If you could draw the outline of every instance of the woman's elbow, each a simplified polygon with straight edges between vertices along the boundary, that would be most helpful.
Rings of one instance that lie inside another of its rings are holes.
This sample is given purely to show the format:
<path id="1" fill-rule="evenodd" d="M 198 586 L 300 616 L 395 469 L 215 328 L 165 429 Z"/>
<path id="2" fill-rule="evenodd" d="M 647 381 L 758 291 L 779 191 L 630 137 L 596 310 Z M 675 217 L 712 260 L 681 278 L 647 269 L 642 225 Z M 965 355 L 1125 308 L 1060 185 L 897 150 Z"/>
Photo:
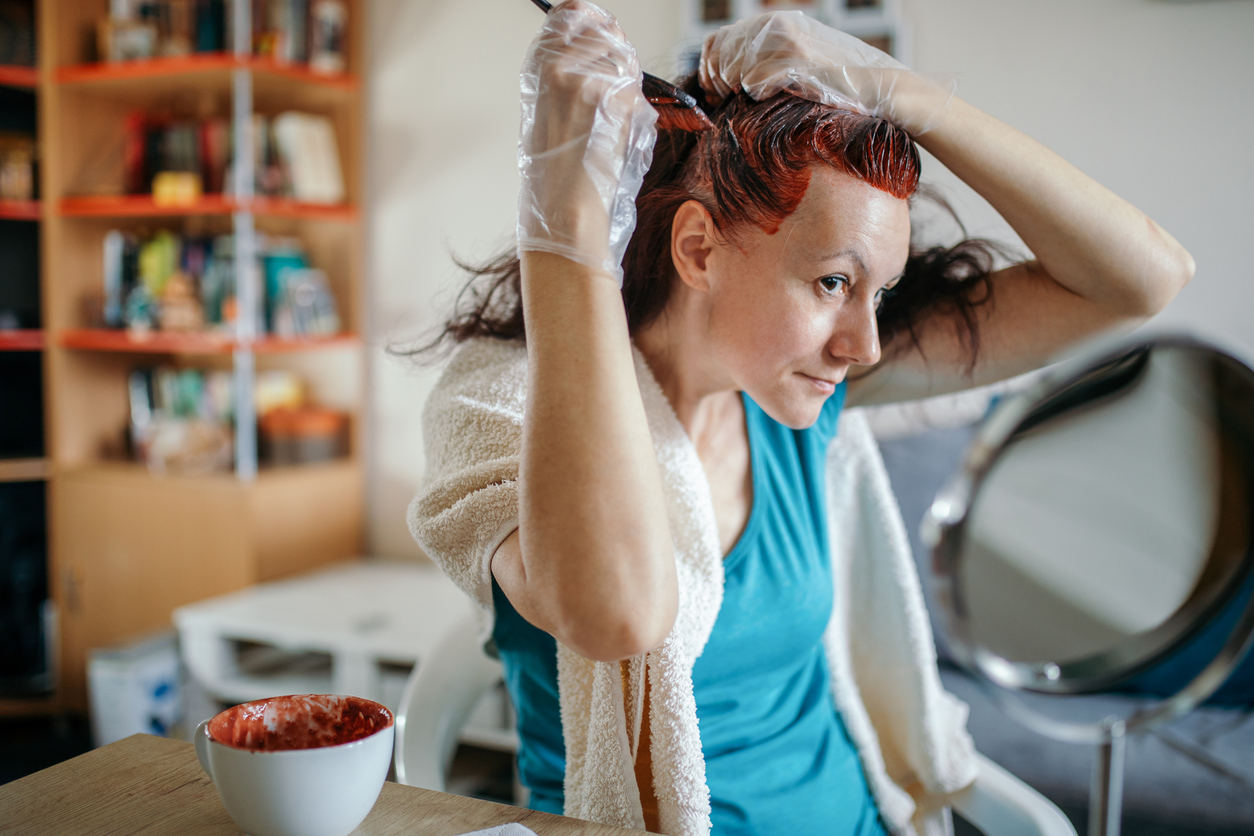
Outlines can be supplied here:
<path id="1" fill-rule="evenodd" d="M 1146 319 L 1163 311 L 1168 305 L 1191 280 L 1196 272 L 1196 264 L 1190 253 L 1176 241 L 1164 232 L 1158 230 L 1162 238 L 1163 247 L 1149 267 L 1140 297 L 1136 302 L 1137 309 L 1134 313 Z"/>
<path id="2" fill-rule="evenodd" d="M 596 612 L 575 614 L 564 620 L 562 641 L 578 654 L 593 661 L 614 662 L 652 651 L 662 644 L 674 625 L 678 610 L 676 596 L 666 596 L 661 600 L 653 600 L 629 607 L 615 607 L 612 612 L 598 607 Z"/>

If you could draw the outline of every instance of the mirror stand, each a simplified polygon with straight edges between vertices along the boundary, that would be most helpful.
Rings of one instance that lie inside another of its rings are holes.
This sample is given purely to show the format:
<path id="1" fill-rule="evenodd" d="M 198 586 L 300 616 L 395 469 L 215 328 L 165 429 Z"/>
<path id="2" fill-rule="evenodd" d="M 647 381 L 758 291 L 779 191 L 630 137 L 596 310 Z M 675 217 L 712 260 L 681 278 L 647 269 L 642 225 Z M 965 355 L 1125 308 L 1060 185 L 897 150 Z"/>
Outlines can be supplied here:
<path id="1" fill-rule="evenodd" d="M 1122 719 L 1111 717 L 1102 722 L 1102 738 L 1097 747 L 1090 798 L 1088 836 L 1119 836 L 1121 827 L 1122 792 L 1125 755 L 1126 725 Z"/>

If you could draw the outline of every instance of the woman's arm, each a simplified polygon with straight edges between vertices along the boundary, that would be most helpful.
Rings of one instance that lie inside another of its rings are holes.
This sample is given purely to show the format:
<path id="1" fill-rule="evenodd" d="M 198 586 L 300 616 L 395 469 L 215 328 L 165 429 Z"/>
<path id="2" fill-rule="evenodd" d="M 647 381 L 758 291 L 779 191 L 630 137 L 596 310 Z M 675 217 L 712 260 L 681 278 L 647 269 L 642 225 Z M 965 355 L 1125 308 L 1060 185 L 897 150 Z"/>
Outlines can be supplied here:
<path id="1" fill-rule="evenodd" d="M 941 394 L 1002 379 L 1042 366 L 1067 347 L 1104 329 L 1133 328 L 1163 309 L 1193 275 L 1194 262 L 1185 249 L 1151 219 L 1040 144 L 961 100 L 954 99 L 940 124 L 916 140 L 983 197 L 1005 218 L 1035 255 L 1035 260 L 993 272 L 991 302 L 976 308 L 981 353 L 971 375 L 967 374 L 966 351 L 953 321 L 945 313 L 934 314 L 919 330 L 919 347 L 907 346 L 868 376 L 850 380 L 849 399 L 855 403 L 889 402 Z"/>
<path id="2" fill-rule="evenodd" d="M 520 470 L 520 527 L 496 551 L 491 568 L 504 593 L 523 617 L 587 658 L 608 662 L 650 650 L 662 642 L 673 624 L 679 597 L 661 478 L 637 383 L 621 294 L 611 277 L 547 252 L 522 254 L 524 309 L 527 323 L 528 389 Z"/>
<path id="3" fill-rule="evenodd" d="M 1135 326 L 1162 309 L 1193 275 L 1193 261 L 1185 250 L 1149 218 L 1038 143 L 960 100 L 952 99 L 953 81 L 918 74 L 855 38 L 795 12 L 776 12 L 743 19 L 707 37 L 700 66 L 700 85 L 713 97 L 741 88 L 760 101 L 783 90 L 805 98 L 886 118 L 903 128 L 998 210 L 1032 251 L 1037 259 L 991 274 L 992 300 L 976 309 L 981 354 L 970 375 L 968 352 L 951 315 L 937 313 L 915 330 L 919 345 L 905 343 L 869 374 L 851 373 L 848 397 L 850 404 L 907 400 L 945 393 L 998 380 L 1042 366 L 1071 344 L 1105 329 Z"/>
<path id="4" fill-rule="evenodd" d="M 612 17 L 590 3 L 563 2 L 551 12 L 524 65 L 519 241 L 528 362 L 528 399 L 525 407 L 519 481 L 519 528 L 495 551 L 491 569 L 504 594 L 524 618 L 585 657 L 609 662 L 653 649 L 669 634 L 677 611 L 678 587 L 661 478 L 636 377 L 625 311 L 615 272 L 630 229 L 621 228 L 615 206 L 634 199 L 652 141 L 652 112 L 639 87 L 640 70 L 633 51 Z"/>

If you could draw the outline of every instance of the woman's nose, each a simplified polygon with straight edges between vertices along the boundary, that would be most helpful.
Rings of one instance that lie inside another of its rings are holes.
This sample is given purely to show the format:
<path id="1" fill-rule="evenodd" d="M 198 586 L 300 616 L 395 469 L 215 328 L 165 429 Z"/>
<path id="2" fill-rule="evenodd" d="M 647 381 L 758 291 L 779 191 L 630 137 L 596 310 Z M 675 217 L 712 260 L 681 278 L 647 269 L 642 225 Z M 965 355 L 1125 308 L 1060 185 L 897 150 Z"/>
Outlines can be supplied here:
<path id="1" fill-rule="evenodd" d="M 856 311 L 850 311 L 850 316 L 838 323 L 829 345 L 829 352 L 837 359 L 859 365 L 874 365 L 880 360 L 881 350 L 878 332 L 876 313 L 873 307 L 858 306 Z"/>

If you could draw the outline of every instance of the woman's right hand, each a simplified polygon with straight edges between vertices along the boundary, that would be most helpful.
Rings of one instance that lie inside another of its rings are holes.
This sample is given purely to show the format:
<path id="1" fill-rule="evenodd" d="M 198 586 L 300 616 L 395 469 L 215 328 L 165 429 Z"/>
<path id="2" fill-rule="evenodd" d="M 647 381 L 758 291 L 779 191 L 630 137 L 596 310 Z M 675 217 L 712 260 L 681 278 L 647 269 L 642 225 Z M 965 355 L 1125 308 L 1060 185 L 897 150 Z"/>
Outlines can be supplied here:
<path id="1" fill-rule="evenodd" d="M 890 56 L 853 36 L 825 25 L 799 11 L 779 11 L 743 18 L 708 35 L 704 43 L 699 70 L 699 82 L 709 97 L 716 101 L 742 90 L 759 102 L 784 91 L 808 100 L 887 119 L 917 137 L 938 125 L 955 91 L 957 82 L 951 74 L 917 74 Z"/>
<path id="2" fill-rule="evenodd" d="M 623 256 L 635 226 L 635 199 L 651 162 L 657 116 L 641 90 L 642 73 L 636 54 L 612 15 L 586 0 L 569 0 L 553 8 L 528 52 L 521 74 L 522 114 L 519 148 L 521 182 L 518 223 L 518 250 L 554 253 L 610 275 L 621 285 Z"/>

